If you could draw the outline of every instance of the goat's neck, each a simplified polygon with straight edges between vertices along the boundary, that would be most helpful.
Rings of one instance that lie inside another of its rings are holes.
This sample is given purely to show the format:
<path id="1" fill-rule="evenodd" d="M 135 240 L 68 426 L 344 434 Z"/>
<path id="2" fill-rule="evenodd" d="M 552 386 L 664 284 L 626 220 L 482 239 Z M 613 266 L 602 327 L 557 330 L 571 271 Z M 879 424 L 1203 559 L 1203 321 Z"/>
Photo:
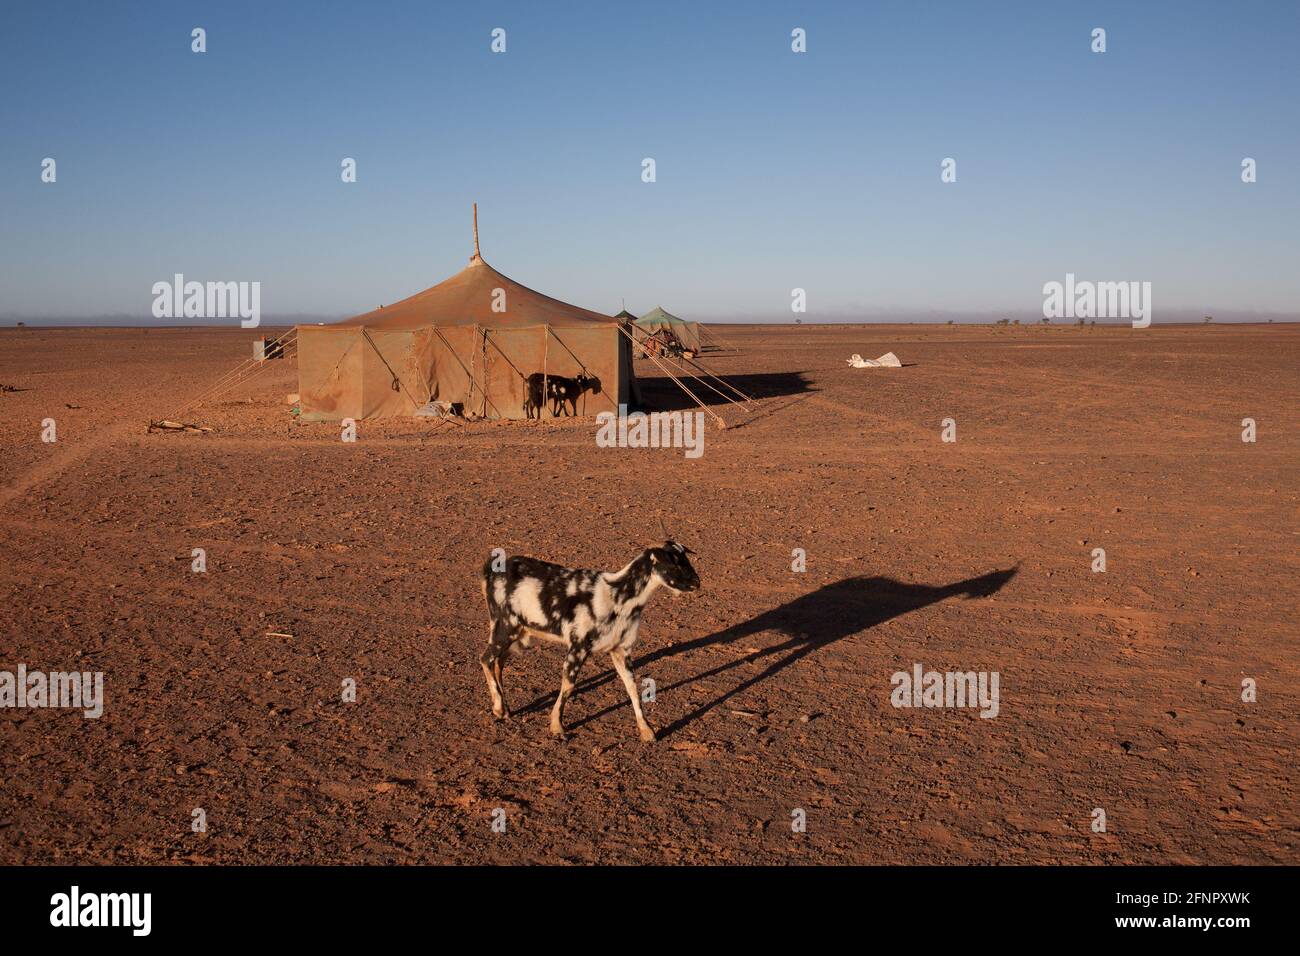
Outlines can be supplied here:
<path id="1" fill-rule="evenodd" d="M 622 601 L 629 602 L 641 607 L 645 604 L 662 583 L 655 573 L 648 549 L 617 572 L 606 572 L 605 579 L 616 592 L 621 592 Z"/>

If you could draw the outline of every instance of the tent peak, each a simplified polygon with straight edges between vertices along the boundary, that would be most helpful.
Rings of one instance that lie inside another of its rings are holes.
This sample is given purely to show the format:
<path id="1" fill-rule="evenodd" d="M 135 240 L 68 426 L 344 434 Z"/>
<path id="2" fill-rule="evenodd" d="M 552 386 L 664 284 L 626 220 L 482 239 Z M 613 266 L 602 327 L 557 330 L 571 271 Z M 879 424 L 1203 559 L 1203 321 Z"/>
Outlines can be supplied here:
<path id="1" fill-rule="evenodd" d="M 477 262 L 482 262 L 480 251 L 477 212 L 477 202 L 472 203 L 473 219 L 473 233 L 474 249 L 473 254 L 470 259 L 471 266 Z"/>

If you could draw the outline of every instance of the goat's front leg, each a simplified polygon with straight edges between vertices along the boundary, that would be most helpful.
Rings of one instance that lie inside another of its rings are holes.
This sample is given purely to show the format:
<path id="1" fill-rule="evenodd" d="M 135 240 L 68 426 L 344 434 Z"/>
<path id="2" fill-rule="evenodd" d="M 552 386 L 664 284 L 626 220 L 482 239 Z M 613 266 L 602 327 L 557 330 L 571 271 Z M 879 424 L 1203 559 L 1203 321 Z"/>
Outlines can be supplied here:
<path id="1" fill-rule="evenodd" d="M 507 623 L 503 618 L 491 622 L 488 647 L 480 659 L 487 682 L 492 704 L 493 715 L 498 721 L 510 717 L 510 711 L 505 701 L 502 680 L 504 666 L 509 654 L 514 638 Z"/>
<path id="2" fill-rule="evenodd" d="M 487 680 L 487 693 L 491 698 L 491 715 L 501 721 L 510 716 L 510 709 L 506 705 L 506 698 L 500 690 L 500 657 L 505 650 L 499 644 L 489 644 L 480 660 L 484 669 L 484 675 Z"/>
<path id="3" fill-rule="evenodd" d="M 562 680 L 559 692 L 550 716 L 550 731 L 554 736 L 564 736 L 563 717 L 563 709 L 568 696 L 572 693 L 579 673 L 588 653 L 586 645 L 575 644 L 571 645 L 565 660 L 562 672 Z"/>
<path id="4" fill-rule="evenodd" d="M 609 655 L 615 670 L 621 679 L 629 696 L 634 713 L 641 741 L 652 742 L 657 739 L 654 730 L 644 717 L 633 675 L 626 661 L 626 649 L 617 646 Z"/>

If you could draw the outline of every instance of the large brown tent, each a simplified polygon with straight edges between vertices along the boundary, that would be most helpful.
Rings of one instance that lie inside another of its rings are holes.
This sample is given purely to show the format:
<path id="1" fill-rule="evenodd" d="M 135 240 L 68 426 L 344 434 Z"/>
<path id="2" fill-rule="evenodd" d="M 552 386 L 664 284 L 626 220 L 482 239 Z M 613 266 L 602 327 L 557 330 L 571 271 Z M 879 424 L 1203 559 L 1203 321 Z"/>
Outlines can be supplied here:
<path id="1" fill-rule="evenodd" d="M 500 418 L 525 418 L 525 378 L 534 372 L 573 378 L 582 373 L 599 381 L 599 389 L 587 389 L 576 402 L 578 415 L 593 415 L 628 402 L 632 376 L 631 343 L 614 318 L 570 305 L 519 284 L 488 265 L 478 252 L 476 227 L 475 252 L 466 268 L 443 282 L 399 302 L 332 325 L 298 327 L 300 415 L 309 421 L 409 416 L 432 400 L 454 403 L 467 415 Z"/>

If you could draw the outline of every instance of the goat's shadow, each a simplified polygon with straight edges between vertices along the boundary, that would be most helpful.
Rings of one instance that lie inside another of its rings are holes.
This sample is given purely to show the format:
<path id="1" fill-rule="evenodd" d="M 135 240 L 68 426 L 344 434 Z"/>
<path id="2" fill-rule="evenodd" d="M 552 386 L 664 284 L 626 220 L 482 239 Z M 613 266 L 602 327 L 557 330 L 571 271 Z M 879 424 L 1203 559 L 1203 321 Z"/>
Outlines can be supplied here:
<path id="1" fill-rule="evenodd" d="M 771 677 L 819 649 L 887 621 L 951 597 L 981 598 L 995 593 L 1017 574 L 1019 566 L 940 586 L 911 584 L 880 576 L 860 576 L 842 579 L 725 629 L 697 639 L 652 651 L 632 663 L 635 672 L 656 661 L 719 644 L 727 644 L 771 629 L 787 636 L 788 640 L 739 657 L 655 690 L 658 695 L 770 657 L 777 657 L 759 673 L 744 680 L 659 730 L 661 738 L 676 732 L 724 702 Z M 575 695 L 610 682 L 616 677 L 610 669 L 578 683 Z M 576 728 L 630 705 L 625 698 L 615 705 L 574 721 L 569 727 Z M 537 699 L 516 712 L 522 714 L 551 703 L 556 695 L 550 694 Z"/>

